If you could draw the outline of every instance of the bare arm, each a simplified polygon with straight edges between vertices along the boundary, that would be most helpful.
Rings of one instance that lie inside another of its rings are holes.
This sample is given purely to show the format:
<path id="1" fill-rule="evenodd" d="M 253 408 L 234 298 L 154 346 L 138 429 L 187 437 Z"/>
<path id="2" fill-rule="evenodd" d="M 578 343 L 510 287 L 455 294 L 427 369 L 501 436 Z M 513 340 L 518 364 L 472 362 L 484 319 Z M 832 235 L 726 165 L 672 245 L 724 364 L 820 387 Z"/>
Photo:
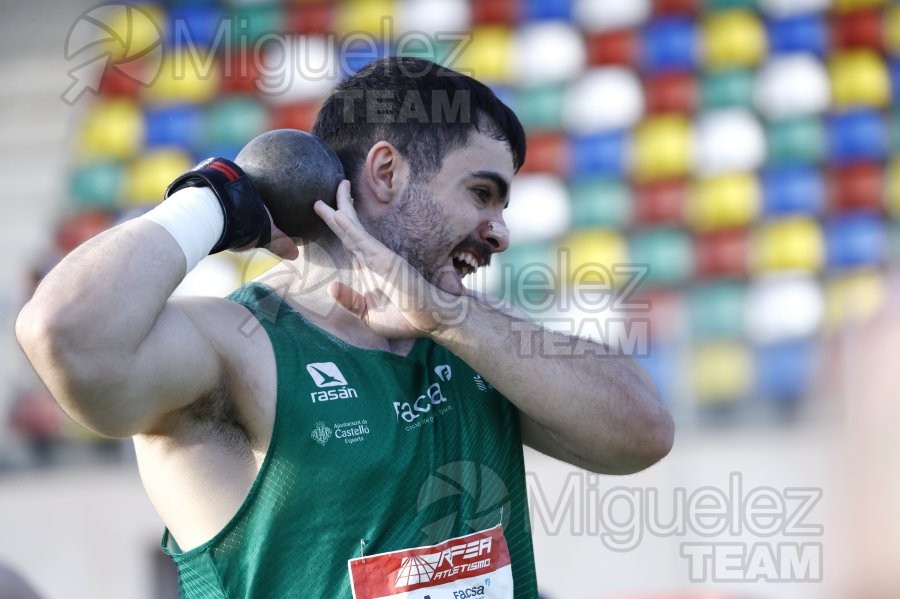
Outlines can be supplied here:
<path id="1" fill-rule="evenodd" d="M 108 436 L 128 436 L 149 428 L 160 415 L 185 405 L 213 387 L 221 369 L 214 351 L 178 303 L 166 301 L 185 274 L 186 260 L 177 243 L 162 226 L 139 218 L 106 231 L 77 248 L 49 273 L 17 318 L 15 334 L 33 366 L 65 410 L 80 423 Z"/>
<path id="2" fill-rule="evenodd" d="M 228 322 L 229 301 L 211 299 L 177 302 L 168 299 L 189 268 L 197 264 L 209 251 L 254 245 L 261 238 L 274 253 L 290 258 L 298 256 L 295 243 L 273 225 L 265 205 L 238 165 L 217 157 L 203 162 L 177 179 L 169 189 L 169 199 L 142 218 L 112 228 L 73 251 L 44 280 L 15 323 L 17 336 L 30 361 L 63 408 L 75 419 L 98 432 L 111 436 L 129 436 L 150 430 L 163 415 L 183 407 L 217 387 L 223 386 L 223 355 L 235 344 L 228 340 L 214 347 L 210 340 L 221 322 Z"/>
<path id="3" fill-rule="evenodd" d="M 525 441 L 538 450 L 593 471 L 612 473 L 630 473 L 648 467 L 669 453 L 673 442 L 673 423 L 667 410 L 658 401 L 653 383 L 643 368 L 626 356 L 611 357 L 605 347 L 585 341 L 597 350 L 562 358 L 553 349 L 571 342 L 568 338 L 502 312 L 469 295 L 455 296 L 430 284 L 404 260 L 367 233 L 357 217 L 346 181 L 338 190 L 337 211 L 319 201 L 314 208 L 353 255 L 360 271 L 365 271 L 364 288 L 354 289 L 343 283 L 332 283 L 328 290 L 338 303 L 375 331 L 390 338 L 429 336 L 467 362 L 521 410 Z M 531 343 L 531 350 L 525 351 L 526 343 Z"/>
<path id="4" fill-rule="evenodd" d="M 653 464 L 668 453 L 673 443 L 673 425 L 670 415 L 658 400 L 654 384 L 645 370 L 631 358 L 602 345 L 578 338 L 578 351 L 573 351 L 573 338 L 549 331 L 530 321 L 497 309 L 474 297 L 466 297 L 465 318 L 458 324 L 435 332 L 435 340 L 466 361 L 521 410 L 523 439 L 530 446 L 544 453 L 592 471 L 616 474 L 636 472 Z"/>

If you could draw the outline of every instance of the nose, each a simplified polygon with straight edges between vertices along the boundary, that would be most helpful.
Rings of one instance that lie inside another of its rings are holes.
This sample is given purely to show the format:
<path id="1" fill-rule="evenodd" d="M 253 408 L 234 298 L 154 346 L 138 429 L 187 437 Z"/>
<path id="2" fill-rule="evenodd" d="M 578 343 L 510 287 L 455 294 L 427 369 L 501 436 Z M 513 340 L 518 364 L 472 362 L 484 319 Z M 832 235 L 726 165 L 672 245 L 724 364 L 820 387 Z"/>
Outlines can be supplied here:
<path id="1" fill-rule="evenodd" d="M 505 251 L 509 245 L 509 230 L 502 221 L 493 220 L 483 224 L 479 236 L 490 245 L 495 253 Z"/>

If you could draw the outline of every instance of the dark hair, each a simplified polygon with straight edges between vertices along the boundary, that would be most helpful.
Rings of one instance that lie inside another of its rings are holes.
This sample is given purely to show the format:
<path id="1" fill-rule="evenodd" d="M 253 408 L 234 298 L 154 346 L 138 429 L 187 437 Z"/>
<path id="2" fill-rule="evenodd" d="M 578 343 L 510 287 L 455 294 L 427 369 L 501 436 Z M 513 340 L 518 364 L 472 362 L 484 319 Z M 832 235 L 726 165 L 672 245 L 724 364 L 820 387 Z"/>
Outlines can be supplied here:
<path id="1" fill-rule="evenodd" d="M 347 178 L 354 182 L 372 145 L 382 140 L 392 143 L 410 162 L 412 175 L 429 177 L 438 171 L 446 154 L 464 145 L 474 130 L 509 144 L 516 172 L 523 165 L 526 150 L 525 135 L 521 123 L 511 109 L 498 99 L 490 88 L 470 77 L 423 59 L 410 57 L 390 57 L 371 62 L 339 85 L 325 101 L 314 124 L 313 133 L 327 143 L 337 154 L 343 165 Z"/>

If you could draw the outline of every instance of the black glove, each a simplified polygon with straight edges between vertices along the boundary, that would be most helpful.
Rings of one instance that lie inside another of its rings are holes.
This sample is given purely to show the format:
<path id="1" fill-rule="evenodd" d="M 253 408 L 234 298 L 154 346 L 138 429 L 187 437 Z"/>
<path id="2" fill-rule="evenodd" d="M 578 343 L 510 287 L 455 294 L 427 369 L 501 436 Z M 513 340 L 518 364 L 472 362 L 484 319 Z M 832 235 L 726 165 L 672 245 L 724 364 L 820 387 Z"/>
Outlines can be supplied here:
<path id="1" fill-rule="evenodd" d="M 224 213 L 224 229 L 222 235 L 210 252 L 212 254 L 228 249 L 235 249 L 253 245 L 258 248 L 267 245 L 271 240 L 271 222 L 263 201 L 247 175 L 234 163 L 224 158 L 218 157 L 207 159 L 179 177 L 167 188 L 165 196 L 167 198 L 180 189 L 187 187 L 209 187 L 220 202 Z"/>

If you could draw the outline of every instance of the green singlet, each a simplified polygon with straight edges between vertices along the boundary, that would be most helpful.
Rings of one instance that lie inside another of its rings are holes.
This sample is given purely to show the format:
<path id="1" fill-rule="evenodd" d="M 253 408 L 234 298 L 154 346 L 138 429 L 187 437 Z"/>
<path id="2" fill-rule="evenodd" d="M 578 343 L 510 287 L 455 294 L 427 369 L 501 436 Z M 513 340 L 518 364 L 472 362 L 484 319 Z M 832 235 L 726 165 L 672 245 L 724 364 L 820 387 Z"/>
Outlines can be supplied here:
<path id="1" fill-rule="evenodd" d="M 250 309 L 270 336 L 277 362 L 277 408 L 270 448 L 250 492 L 232 520 L 210 541 L 183 553 L 166 530 L 161 547 L 178 564 L 180 596 L 189 599 L 236 598 L 270 599 L 351 598 L 348 560 L 365 555 L 428 545 L 502 524 L 509 547 L 516 598 L 537 598 L 535 567 L 527 505 L 522 444 L 517 410 L 466 363 L 429 339 L 418 338 L 408 356 L 354 347 L 311 324 L 264 285 L 251 282 L 228 297 Z"/>

